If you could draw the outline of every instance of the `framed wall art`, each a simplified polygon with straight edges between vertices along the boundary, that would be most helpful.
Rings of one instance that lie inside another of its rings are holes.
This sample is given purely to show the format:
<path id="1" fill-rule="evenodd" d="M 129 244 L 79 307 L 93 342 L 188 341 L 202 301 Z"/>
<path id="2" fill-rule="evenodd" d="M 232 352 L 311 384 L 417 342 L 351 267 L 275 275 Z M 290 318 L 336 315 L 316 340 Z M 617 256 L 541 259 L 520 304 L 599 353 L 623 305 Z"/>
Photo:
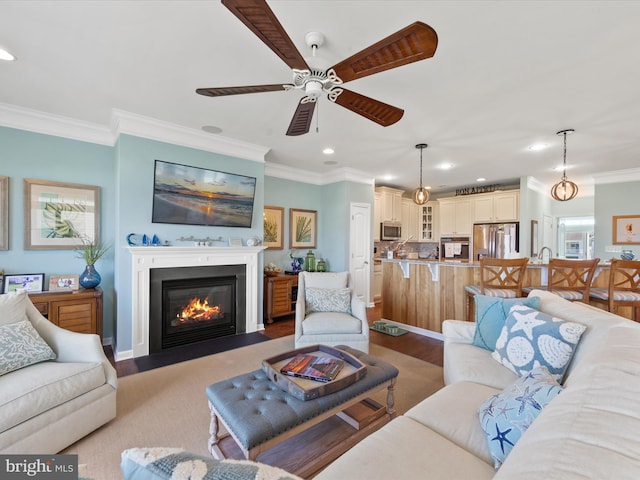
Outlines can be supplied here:
<path id="1" fill-rule="evenodd" d="M 263 219 L 264 223 L 263 230 L 263 245 L 275 250 L 284 248 L 283 238 L 284 232 L 284 208 L 275 206 L 264 206 Z"/>
<path id="2" fill-rule="evenodd" d="M 29 179 L 24 179 L 24 248 L 32 250 L 43 249 L 74 249 L 84 244 L 82 242 L 99 241 L 100 209 L 100 187 L 85 185 Z"/>
<path id="3" fill-rule="evenodd" d="M 613 216 L 613 224 L 612 228 L 613 236 L 613 244 L 640 244 L 640 213 L 639 215 L 635 215 Z"/>
<path id="4" fill-rule="evenodd" d="M 65 275 L 51 275 L 49 281 L 49 291 L 74 291 L 79 289 L 79 274 L 67 274 Z"/>
<path id="5" fill-rule="evenodd" d="M 9 237 L 8 233 L 9 229 L 8 200 L 9 199 L 8 192 L 8 176 L 0 176 L 0 250 L 9 250 Z"/>
<path id="6" fill-rule="evenodd" d="M 531 220 L 531 257 L 534 257 L 538 255 L 538 221 L 536 220 Z"/>
<path id="7" fill-rule="evenodd" d="M 44 277 L 44 273 L 38 274 L 18 274 L 4 275 L 4 282 L 3 293 L 8 293 L 21 290 L 25 290 L 29 292 L 39 292 L 43 291 Z"/>
<path id="8" fill-rule="evenodd" d="M 289 226 L 290 234 L 290 248 L 316 248 L 317 230 L 317 211 L 313 210 L 305 210 L 290 208 L 290 222 Z"/>

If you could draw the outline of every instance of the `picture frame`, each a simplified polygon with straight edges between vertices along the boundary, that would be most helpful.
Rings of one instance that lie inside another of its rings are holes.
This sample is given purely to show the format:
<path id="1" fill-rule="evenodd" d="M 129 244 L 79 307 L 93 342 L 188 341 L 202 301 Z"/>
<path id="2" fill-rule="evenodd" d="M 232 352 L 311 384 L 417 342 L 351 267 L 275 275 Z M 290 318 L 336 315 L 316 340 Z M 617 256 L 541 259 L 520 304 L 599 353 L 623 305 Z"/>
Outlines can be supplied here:
<path id="1" fill-rule="evenodd" d="M 536 220 L 531 220 L 531 257 L 536 257 L 538 254 L 538 221 Z"/>
<path id="2" fill-rule="evenodd" d="M 24 179 L 24 250 L 71 250 L 82 246 L 84 242 L 99 241 L 100 227 L 100 187 L 96 186 L 59 182 L 30 179 Z"/>
<path id="3" fill-rule="evenodd" d="M 290 235 L 290 248 L 316 248 L 317 232 L 317 210 L 307 210 L 290 208 L 290 215 L 289 231 Z"/>
<path id="4" fill-rule="evenodd" d="M 278 250 L 284 249 L 283 234 L 284 236 L 284 208 L 276 206 L 264 206 L 263 217 L 263 245 L 268 247 L 269 249 Z"/>
<path id="5" fill-rule="evenodd" d="M 79 274 L 61 274 L 59 275 L 51 275 L 49 279 L 49 291 L 75 291 L 79 289 Z"/>
<path id="6" fill-rule="evenodd" d="M 37 274 L 4 274 L 4 280 L 3 293 L 8 293 L 16 291 L 25 290 L 29 292 L 42 292 L 44 283 L 44 273 L 39 273 Z"/>
<path id="7" fill-rule="evenodd" d="M 640 214 L 636 215 L 629 215 L 613 216 L 612 234 L 613 238 L 613 244 L 632 245 L 640 245 Z"/>
<path id="8" fill-rule="evenodd" d="M 0 176 L 0 251 L 9 250 L 9 196 L 8 192 L 9 184 L 9 177 L 5 176 Z"/>

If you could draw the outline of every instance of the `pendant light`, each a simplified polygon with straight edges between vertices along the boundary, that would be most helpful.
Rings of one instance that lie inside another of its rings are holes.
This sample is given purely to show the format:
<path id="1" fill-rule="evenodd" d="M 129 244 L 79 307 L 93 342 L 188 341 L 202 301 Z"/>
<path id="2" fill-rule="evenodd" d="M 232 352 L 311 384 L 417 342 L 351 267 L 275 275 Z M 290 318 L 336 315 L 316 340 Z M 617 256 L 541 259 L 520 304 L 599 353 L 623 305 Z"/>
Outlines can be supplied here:
<path id="1" fill-rule="evenodd" d="M 557 132 L 557 135 L 564 135 L 563 174 L 561 180 L 552 187 L 551 192 L 552 198 L 559 201 L 567 201 L 575 198 L 578 192 L 578 186 L 573 182 L 568 180 L 566 176 L 566 153 L 567 149 L 566 144 L 566 140 L 567 134 L 573 133 L 575 129 L 568 129 Z"/>
<path id="2" fill-rule="evenodd" d="M 420 184 L 419 188 L 415 189 L 413 195 L 413 199 L 416 204 L 421 205 L 425 204 L 429 200 L 430 196 L 428 189 L 423 187 L 422 178 L 422 173 L 423 161 L 422 154 L 424 149 L 429 146 L 425 143 L 421 143 L 416 145 L 415 144 L 415 148 L 420 149 Z"/>

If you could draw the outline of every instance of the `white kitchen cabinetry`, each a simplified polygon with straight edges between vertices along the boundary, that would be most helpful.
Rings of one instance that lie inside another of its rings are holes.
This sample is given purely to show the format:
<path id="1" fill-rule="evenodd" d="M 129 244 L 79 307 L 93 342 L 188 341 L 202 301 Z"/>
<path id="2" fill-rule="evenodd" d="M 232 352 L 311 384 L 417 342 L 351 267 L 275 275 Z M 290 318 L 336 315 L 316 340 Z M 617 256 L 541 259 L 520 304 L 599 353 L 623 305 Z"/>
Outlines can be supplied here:
<path id="1" fill-rule="evenodd" d="M 382 282 L 383 274 L 383 270 L 382 263 L 378 261 L 379 262 L 374 262 L 373 277 L 373 299 L 374 303 L 380 302 L 382 299 L 382 288 L 383 280 Z"/>
<path id="2" fill-rule="evenodd" d="M 418 207 L 419 212 L 418 227 L 420 236 L 418 241 L 425 242 L 438 242 L 438 202 L 432 201 Z"/>
<path id="3" fill-rule="evenodd" d="M 518 221 L 519 215 L 519 191 L 515 190 L 483 195 L 474 197 L 474 223 L 489 222 Z"/>
<path id="4" fill-rule="evenodd" d="M 401 225 L 402 239 L 405 240 L 411 236 L 411 241 L 417 242 L 420 238 L 419 225 L 420 206 L 414 203 L 413 200 L 404 198 L 402 201 L 402 218 Z"/>
<path id="5" fill-rule="evenodd" d="M 402 198 L 403 190 L 395 189 L 388 187 L 378 187 L 375 192 L 380 194 L 381 214 L 380 221 L 394 221 L 401 222 L 402 218 Z"/>
<path id="6" fill-rule="evenodd" d="M 380 225 L 382 220 L 381 215 L 382 214 L 381 209 L 381 194 L 375 191 L 374 198 L 374 208 L 373 217 L 374 215 L 373 236 L 374 242 L 380 241 Z"/>
<path id="7" fill-rule="evenodd" d="M 472 227 L 472 210 L 471 199 L 466 198 L 446 199 L 439 200 L 440 236 L 450 236 L 471 235 Z"/>

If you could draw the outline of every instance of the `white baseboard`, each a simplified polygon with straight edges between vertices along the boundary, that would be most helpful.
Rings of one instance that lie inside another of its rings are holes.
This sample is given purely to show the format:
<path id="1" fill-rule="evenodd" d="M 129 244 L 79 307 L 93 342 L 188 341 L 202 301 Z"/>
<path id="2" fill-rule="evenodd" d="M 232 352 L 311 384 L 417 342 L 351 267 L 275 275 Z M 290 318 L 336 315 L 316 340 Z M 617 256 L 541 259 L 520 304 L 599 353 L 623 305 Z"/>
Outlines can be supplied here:
<path id="1" fill-rule="evenodd" d="M 381 318 L 381 320 L 399 327 L 414 333 L 440 340 L 444 341 L 444 337 L 442 333 L 436 332 L 430 330 L 424 329 L 417 327 L 394 321 L 385 319 L 386 318 Z"/>

